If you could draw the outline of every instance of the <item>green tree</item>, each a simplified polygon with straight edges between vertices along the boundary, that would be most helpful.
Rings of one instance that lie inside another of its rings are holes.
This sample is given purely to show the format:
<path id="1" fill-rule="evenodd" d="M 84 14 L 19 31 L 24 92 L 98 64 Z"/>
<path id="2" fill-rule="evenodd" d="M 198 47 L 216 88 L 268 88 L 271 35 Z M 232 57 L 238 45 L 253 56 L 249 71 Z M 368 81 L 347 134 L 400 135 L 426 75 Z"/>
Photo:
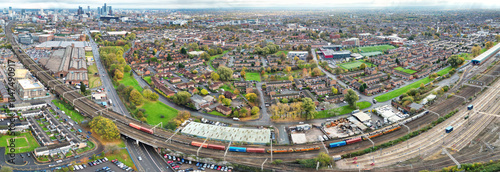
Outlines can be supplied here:
<path id="1" fill-rule="evenodd" d="M 85 94 L 86 92 L 86 86 L 87 85 L 83 84 L 83 82 L 80 82 L 80 90 L 82 94 Z"/>
<path id="2" fill-rule="evenodd" d="M 183 46 L 180 51 L 181 54 L 187 54 L 187 51 Z"/>
<path id="3" fill-rule="evenodd" d="M 251 114 L 254 115 L 258 114 L 260 112 L 260 108 L 256 107 L 258 106 L 253 106 L 251 110 Z"/>
<path id="4" fill-rule="evenodd" d="M 500 43 L 500 34 L 497 34 L 495 37 L 498 43 L 499 41 Z"/>
<path id="5" fill-rule="evenodd" d="M 124 74 L 122 74 L 124 73 L 119 70 L 115 70 L 114 74 L 114 78 L 115 77 L 118 79 L 122 79 Z"/>
<path id="6" fill-rule="evenodd" d="M 306 111 L 306 120 L 313 119 L 317 112 L 316 109 L 316 105 L 312 100 L 311 98 L 303 98 L 302 101 L 302 107 L 304 111 L 305 113 Z"/>
<path id="7" fill-rule="evenodd" d="M 203 95 L 205 95 L 209 94 L 207 90 L 205 89 L 203 89 L 199 92 Z"/>
<path id="8" fill-rule="evenodd" d="M 230 106 L 232 101 L 231 99 L 226 98 L 225 97 L 222 101 L 223 104 L 227 106 Z"/>
<path id="9" fill-rule="evenodd" d="M 255 102 L 257 97 L 258 96 L 254 93 L 249 93 L 244 96 L 246 97 L 248 101 L 253 102 Z"/>
<path id="10" fill-rule="evenodd" d="M 312 71 L 313 76 L 320 76 L 322 73 L 320 69 L 318 68 L 314 68 Z"/>
<path id="11" fill-rule="evenodd" d="M 92 132 L 96 133 L 102 137 L 103 139 L 110 140 L 119 139 L 120 137 L 120 132 L 117 127 L 115 123 L 111 120 L 107 118 L 100 116 L 96 116 L 98 117 L 93 118 L 91 122 L 89 124 L 90 127 Z"/>
<path id="12" fill-rule="evenodd" d="M 456 55 L 452 55 L 448 60 L 447 62 L 453 67 L 455 68 L 462 64 L 465 60 L 465 59 Z"/>
<path id="13" fill-rule="evenodd" d="M 138 91 L 134 89 L 134 91 L 133 89 L 130 93 L 129 101 L 132 103 L 133 103 L 138 106 L 142 105 L 143 101 L 143 96 L 138 92 L 140 91 Z"/>
<path id="14" fill-rule="evenodd" d="M 131 67 L 128 65 L 127 64 L 124 68 L 124 73 L 127 73 L 131 71 Z"/>
<path id="15" fill-rule="evenodd" d="M 233 70 L 229 68 L 224 66 L 219 66 L 217 70 L 217 74 L 219 75 L 221 80 L 226 81 L 230 80 L 232 79 L 233 71 Z"/>
<path id="16" fill-rule="evenodd" d="M 282 101 L 280 102 L 284 103 L 288 103 L 290 101 L 286 98 L 284 98 L 280 100 Z"/>
<path id="17" fill-rule="evenodd" d="M 360 66 L 360 69 L 363 70 L 368 66 L 364 63 L 363 62 Z"/>
<path id="18" fill-rule="evenodd" d="M 332 87 L 331 90 L 333 94 L 337 94 L 338 92 L 338 90 L 334 87 Z"/>
<path id="19" fill-rule="evenodd" d="M 189 103 L 191 95 L 190 93 L 185 91 L 181 91 L 181 92 L 176 93 L 172 98 L 175 103 L 177 104 L 186 105 L 188 103 Z"/>
<path id="20" fill-rule="evenodd" d="M 349 106 L 352 108 L 356 108 L 356 103 L 359 99 L 358 94 L 357 96 L 356 92 L 351 89 L 349 89 L 347 93 L 346 95 L 345 93 L 344 100 L 348 102 Z"/>
<path id="21" fill-rule="evenodd" d="M 327 154 L 324 152 L 320 152 L 316 158 L 314 159 L 315 161 L 320 163 L 320 166 L 327 166 L 331 163 L 332 159 L 332 157 L 331 157 Z"/>

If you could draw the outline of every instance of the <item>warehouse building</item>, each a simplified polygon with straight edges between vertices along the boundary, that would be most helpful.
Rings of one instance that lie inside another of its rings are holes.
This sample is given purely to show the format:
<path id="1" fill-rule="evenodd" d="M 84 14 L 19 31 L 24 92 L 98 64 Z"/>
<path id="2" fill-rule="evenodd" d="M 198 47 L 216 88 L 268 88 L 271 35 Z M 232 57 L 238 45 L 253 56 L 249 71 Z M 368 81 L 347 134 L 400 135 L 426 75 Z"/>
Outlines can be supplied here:
<path id="1" fill-rule="evenodd" d="M 35 81 L 30 79 L 19 79 L 21 80 L 17 80 L 15 88 L 19 96 L 22 100 L 29 100 L 49 97 L 49 96 L 44 87 L 39 81 Z"/>
<path id="2" fill-rule="evenodd" d="M 247 143 L 256 144 L 265 144 L 270 142 L 271 130 L 267 129 L 251 129 L 230 127 L 226 127 L 208 124 L 193 122 L 191 122 L 182 129 L 181 133 L 186 135 L 203 138 L 209 138 L 210 140 L 223 141 L 228 142 L 232 140 L 232 142 L 243 143 L 243 142 Z"/>
<path id="3" fill-rule="evenodd" d="M 88 85 L 87 65 L 86 61 L 85 52 L 84 48 L 77 47 L 73 44 L 72 46 L 68 46 L 64 49 L 59 49 L 54 51 L 50 58 L 46 59 L 40 59 L 40 63 L 46 68 L 52 72 L 56 78 L 66 78 L 65 82 L 68 84 L 76 84 L 82 82 L 86 85 Z"/>

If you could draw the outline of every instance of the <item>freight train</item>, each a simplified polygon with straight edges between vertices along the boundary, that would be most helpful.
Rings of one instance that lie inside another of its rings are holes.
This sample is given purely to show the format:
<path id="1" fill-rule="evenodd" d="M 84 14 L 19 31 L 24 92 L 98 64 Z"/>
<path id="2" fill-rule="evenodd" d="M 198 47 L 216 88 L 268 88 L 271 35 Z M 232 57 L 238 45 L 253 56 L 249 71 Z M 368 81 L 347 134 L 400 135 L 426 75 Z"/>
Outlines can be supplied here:
<path id="1" fill-rule="evenodd" d="M 143 127 L 140 126 L 132 123 L 129 123 L 129 126 L 141 131 L 151 134 L 154 134 L 153 130 Z"/>
<path id="2" fill-rule="evenodd" d="M 271 151 L 270 149 L 260 148 L 240 147 L 229 146 L 228 151 L 235 152 L 255 153 L 270 153 Z M 281 149 L 273 149 L 273 153 L 279 153 L 296 152 L 300 152 L 318 150 L 320 149 L 319 145 L 314 147 L 297 148 Z M 191 144 L 192 146 L 205 148 L 219 150 L 226 150 L 226 146 L 210 144 L 206 144 L 198 142 L 192 141 Z"/>

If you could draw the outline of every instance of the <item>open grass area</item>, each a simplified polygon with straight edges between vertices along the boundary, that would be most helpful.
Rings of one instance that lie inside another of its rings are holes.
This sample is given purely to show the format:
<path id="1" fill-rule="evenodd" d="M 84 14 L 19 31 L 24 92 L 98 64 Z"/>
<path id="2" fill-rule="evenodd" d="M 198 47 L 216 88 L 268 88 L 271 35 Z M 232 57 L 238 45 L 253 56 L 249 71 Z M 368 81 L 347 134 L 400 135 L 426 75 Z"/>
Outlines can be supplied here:
<path id="1" fill-rule="evenodd" d="M 401 67 L 398 67 L 394 69 L 396 70 L 410 74 L 416 73 L 417 71 L 410 69 L 405 69 Z"/>
<path id="2" fill-rule="evenodd" d="M 122 149 L 120 149 L 114 153 L 106 153 L 105 156 L 106 157 L 110 160 L 109 161 L 116 159 L 126 165 L 135 169 L 135 166 L 131 158 L 130 157 L 128 152 L 126 148 L 125 148 L 126 146 L 123 140 L 120 139 L 120 140 L 111 144 L 106 144 L 105 148 L 106 147 L 113 146 L 115 145 L 120 148 L 124 148 Z"/>
<path id="3" fill-rule="evenodd" d="M 134 77 L 127 73 L 128 74 L 124 74 L 124 76 L 120 81 L 119 79 L 119 83 L 124 84 L 126 86 L 132 86 L 140 92 L 142 92 L 143 88 L 140 86 L 138 82 Z"/>
<path id="4" fill-rule="evenodd" d="M 145 103 L 140 107 L 145 109 L 146 110 L 147 118 L 147 123 L 151 125 L 155 125 L 163 121 L 163 125 L 165 125 L 177 116 L 178 112 L 179 111 L 159 101 L 152 102 L 150 101 L 145 101 Z M 160 118 L 163 114 L 164 118 Z"/>
<path id="5" fill-rule="evenodd" d="M 94 63 L 93 65 L 89 66 L 88 67 L 88 72 L 89 84 L 89 88 L 94 88 L 102 85 L 102 83 L 99 76 L 96 64 Z M 94 74 L 98 73 L 97 74 L 97 75 Z"/>
<path id="6" fill-rule="evenodd" d="M 405 93 L 412 88 L 416 88 L 420 87 L 420 84 L 426 84 L 432 81 L 429 77 L 426 77 L 406 86 L 402 87 L 398 89 L 384 94 L 376 97 L 374 98 L 379 102 L 384 102 L 390 100 L 399 96 L 404 93 Z M 437 74 L 439 74 L 441 76 L 448 73 L 452 68 L 451 66 L 437 72 Z"/>
<path id="7" fill-rule="evenodd" d="M 220 58 L 221 57 L 229 51 L 230 50 L 225 50 L 227 51 L 223 51 L 223 53 L 218 55 L 211 56 L 208 63 L 209 63 L 209 65 L 214 71 L 218 70 L 216 69 L 212 66 L 212 61 L 217 58 Z"/>
<path id="8" fill-rule="evenodd" d="M 279 57 L 281 53 L 282 54 L 288 55 L 288 53 L 289 51 L 279 51 L 273 54 Z"/>
<path id="9" fill-rule="evenodd" d="M 246 81 L 256 81 L 260 82 L 261 80 L 260 74 L 256 72 L 248 72 L 245 74 L 246 78 L 245 77 Z"/>
<path id="10" fill-rule="evenodd" d="M 212 111 L 207 114 L 210 114 L 218 116 L 227 117 L 227 116 L 219 112 L 215 111 Z"/>
<path id="11" fill-rule="evenodd" d="M 364 63 L 368 66 L 366 67 L 372 67 L 377 66 L 370 63 L 360 60 L 357 60 L 359 61 L 355 61 L 346 63 L 343 63 L 338 65 L 344 69 L 351 69 L 359 67 L 359 66 Z"/>
<path id="12" fill-rule="evenodd" d="M 234 90 L 230 88 L 227 84 L 225 84 L 219 88 L 224 89 L 224 91 L 228 91 L 232 93 L 234 93 Z"/>
<path id="13" fill-rule="evenodd" d="M 8 147 L 6 146 L 10 144 L 10 139 L 14 137 L 14 145 L 16 146 L 13 146 L 15 151 L 13 152 L 9 152 L 8 150 L 10 149 L 6 149 L 6 154 L 9 153 L 19 153 L 30 152 L 34 150 L 36 148 L 40 147 L 40 146 L 33 136 L 29 133 L 22 133 L 20 134 L 15 136 L 9 135 L 1 135 L 0 138 L 0 147 Z"/>
<path id="14" fill-rule="evenodd" d="M 93 57 L 93 55 L 92 51 L 86 51 L 85 54 L 85 56 L 89 56 Z"/>
<path id="15" fill-rule="evenodd" d="M 458 55 L 460 57 L 462 57 L 466 60 L 472 60 L 473 58 L 471 54 L 467 53 L 463 53 Z"/>
<path id="16" fill-rule="evenodd" d="M 149 84 L 151 84 L 151 76 L 148 76 L 144 77 L 144 80 Z"/>
<path id="17" fill-rule="evenodd" d="M 395 47 L 391 45 L 382 45 L 378 46 L 372 46 L 364 47 L 360 47 L 359 50 L 364 53 L 368 52 L 379 51 L 383 52 L 383 51 L 391 49 L 395 49 Z"/>
<path id="18" fill-rule="evenodd" d="M 64 113 L 70 117 L 70 118 L 79 123 L 85 119 L 86 118 L 79 113 L 80 112 L 74 111 L 76 110 L 70 110 L 70 108 L 72 109 L 72 107 L 68 104 L 57 99 L 51 101 L 60 109 L 60 110 L 66 112 Z"/>
<path id="19" fill-rule="evenodd" d="M 340 111 L 338 115 L 342 115 L 350 113 L 355 110 L 348 105 L 345 106 L 344 106 L 336 108 L 336 110 Z M 323 111 L 319 111 L 317 115 L 314 117 L 317 119 L 322 118 L 326 118 L 335 116 L 337 116 L 332 114 L 327 110 Z M 367 101 L 363 101 L 361 102 L 357 102 L 356 104 L 359 109 L 363 109 L 367 108 L 371 106 L 371 103 Z"/>

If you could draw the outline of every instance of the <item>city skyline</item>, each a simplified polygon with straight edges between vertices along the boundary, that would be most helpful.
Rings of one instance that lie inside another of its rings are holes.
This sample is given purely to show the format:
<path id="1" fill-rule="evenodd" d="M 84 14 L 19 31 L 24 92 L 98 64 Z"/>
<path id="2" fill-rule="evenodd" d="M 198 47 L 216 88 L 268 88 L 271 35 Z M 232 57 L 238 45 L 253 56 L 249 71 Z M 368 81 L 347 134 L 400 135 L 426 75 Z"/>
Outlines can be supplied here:
<path id="1" fill-rule="evenodd" d="M 92 10 L 96 10 L 98 6 L 101 6 L 105 3 L 112 6 L 116 9 L 192 9 L 215 8 L 322 8 L 320 9 L 329 8 L 403 8 L 420 7 L 451 9 L 493 9 L 500 8 L 500 4 L 495 3 L 495 1 L 483 1 L 461 0 L 456 1 L 448 0 L 435 1 L 429 0 L 391 0 L 387 1 L 381 0 L 367 0 L 337 1 L 315 0 L 310 1 L 292 0 L 288 1 L 282 0 L 271 1 L 257 0 L 252 1 L 236 0 L 224 0 L 220 1 L 214 0 L 188 0 L 184 1 L 172 0 L 163 1 L 159 0 L 150 1 L 147 3 L 135 0 L 109 0 L 105 1 L 91 0 L 86 1 L 82 0 L 69 1 L 65 0 L 60 1 L 56 0 L 41 1 L 39 0 L 20 0 L 15 2 L 4 0 L 0 0 L 4 8 L 11 6 L 16 9 L 73 9 L 79 6 L 90 6 Z"/>

